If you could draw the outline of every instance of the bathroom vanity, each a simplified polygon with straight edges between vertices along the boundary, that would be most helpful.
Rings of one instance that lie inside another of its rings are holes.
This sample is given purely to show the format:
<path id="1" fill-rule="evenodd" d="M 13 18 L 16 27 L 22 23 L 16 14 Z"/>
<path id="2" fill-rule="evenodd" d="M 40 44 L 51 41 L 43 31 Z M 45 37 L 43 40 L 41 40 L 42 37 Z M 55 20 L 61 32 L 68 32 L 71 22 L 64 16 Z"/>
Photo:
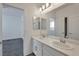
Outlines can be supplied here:
<path id="1" fill-rule="evenodd" d="M 38 36 L 38 37 L 33 36 L 32 38 L 33 44 L 33 53 L 37 56 L 79 56 L 79 45 L 78 41 L 71 40 L 67 41 L 65 42 L 67 43 L 63 43 L 65 45 L 62 45 L 62 43 L 61 41 L 60 44 L 58 39 L 60 38 L 51 38 L 45 37 L 47 38 L 42 38 Z M 58 44 L 58 45 L 57 46 L 57 44 Z"/>

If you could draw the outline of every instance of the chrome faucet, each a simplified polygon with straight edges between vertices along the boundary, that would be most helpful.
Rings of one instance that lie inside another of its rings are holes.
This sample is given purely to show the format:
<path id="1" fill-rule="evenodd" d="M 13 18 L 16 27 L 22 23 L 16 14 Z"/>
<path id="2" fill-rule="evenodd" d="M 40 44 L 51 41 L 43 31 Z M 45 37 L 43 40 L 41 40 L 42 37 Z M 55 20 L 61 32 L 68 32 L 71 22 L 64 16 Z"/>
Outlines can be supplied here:
<path id="1" fill-rule="evenodd" d="M 66 40 L 64 39 L 66 38 L 67 39 L 70 37 L 68 36 L 67 36 L 64 38 L 59 40 L 61 41 L 59 42 L 66 43 Z"/>
<path id="2" fill-rule="evenodd" d="M 66 43 L 66 40 L 62 39 L 60 39 L 60 42 L 65 43 Z"/>
<path id="3" fill-rule="evenodd" d="M 68 39 L 70 37 L 68 35 L 64 38 Z"/>

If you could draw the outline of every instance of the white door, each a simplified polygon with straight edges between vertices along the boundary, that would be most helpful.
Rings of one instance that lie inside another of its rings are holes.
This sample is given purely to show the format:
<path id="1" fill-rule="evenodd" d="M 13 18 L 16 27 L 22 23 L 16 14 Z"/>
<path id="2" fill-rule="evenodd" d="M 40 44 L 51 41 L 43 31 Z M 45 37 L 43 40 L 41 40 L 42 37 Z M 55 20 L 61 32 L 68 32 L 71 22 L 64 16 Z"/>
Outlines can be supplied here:
<path id="1" fill-rule="evenodd" d="M 69 28 L 68 35 L 69 33 L 69 37 L 76 39 L 79 39 L 79 16 L 70 16 L 69 18 L 69 22 L 68 23 L 69 27 L 67 28 Z"/>

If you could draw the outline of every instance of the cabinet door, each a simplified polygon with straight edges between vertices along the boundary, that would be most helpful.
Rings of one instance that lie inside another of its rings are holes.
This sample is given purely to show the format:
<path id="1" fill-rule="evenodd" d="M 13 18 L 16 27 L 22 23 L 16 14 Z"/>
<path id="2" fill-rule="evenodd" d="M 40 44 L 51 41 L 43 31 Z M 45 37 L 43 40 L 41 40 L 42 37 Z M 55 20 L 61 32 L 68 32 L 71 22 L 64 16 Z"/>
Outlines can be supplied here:
<path id="1" fill-rule="evenodd" d="M 37 40 L 33 40 L 33 52 L 34 52 L 36 56 L 42 56 L 42 43 L 38 42 Z"/>
<path id="2" fill-rule="evenodd" d="M 61 53 L 58 51 L 54 49 L 49 47 L 50 46 L 44 45 L 43 46 L 43 56 L 66 56 L 62 53 Z"/>
<path id="3" fill-rule="evenodd" d="M 47 50 L 43 49 L 43 56 L 51 56 L 51 55 Z"/>
<path id="4" fill-rule="evenodd" d="M 79 39 L 79 16 L 75 16 L 77 15 L 73 16 L 70 16 L 69 18 L 69 22 L 68 23 L 69 27 L 67 28 L 69 28 L 68 35 L 69 33 L 69 37 L 76 39 Z"/>
<path id="5" fill-rule="evenodd" d="M 2 45 L 0 45 L 0 56 L 2 56 Z"/>

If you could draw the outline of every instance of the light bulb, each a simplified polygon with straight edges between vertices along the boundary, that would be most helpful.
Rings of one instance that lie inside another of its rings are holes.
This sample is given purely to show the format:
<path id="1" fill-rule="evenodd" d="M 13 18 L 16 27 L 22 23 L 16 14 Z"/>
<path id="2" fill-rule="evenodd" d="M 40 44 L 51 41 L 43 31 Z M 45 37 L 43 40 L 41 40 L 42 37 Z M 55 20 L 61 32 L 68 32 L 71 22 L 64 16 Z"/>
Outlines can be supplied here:
<path id="1" fill-rule="evenodd" d="M 42 5 L 42 9 L 44 10 L 45 9 L 45 5 Z"/>
<path id="2" fill-rule="evenodd" d="M 46 3 L 46 8 L 49 7 L 49 3 Z"/>
<path id="3" fill-rule="evenodd" d="M 40 11 L 41 13 L 42 9 L 40 6 Z"/>
<path id="4" fill-rule="evenodd" d="M 36 19 L 36 16 L 33 16 L 33 19 Z"/>

